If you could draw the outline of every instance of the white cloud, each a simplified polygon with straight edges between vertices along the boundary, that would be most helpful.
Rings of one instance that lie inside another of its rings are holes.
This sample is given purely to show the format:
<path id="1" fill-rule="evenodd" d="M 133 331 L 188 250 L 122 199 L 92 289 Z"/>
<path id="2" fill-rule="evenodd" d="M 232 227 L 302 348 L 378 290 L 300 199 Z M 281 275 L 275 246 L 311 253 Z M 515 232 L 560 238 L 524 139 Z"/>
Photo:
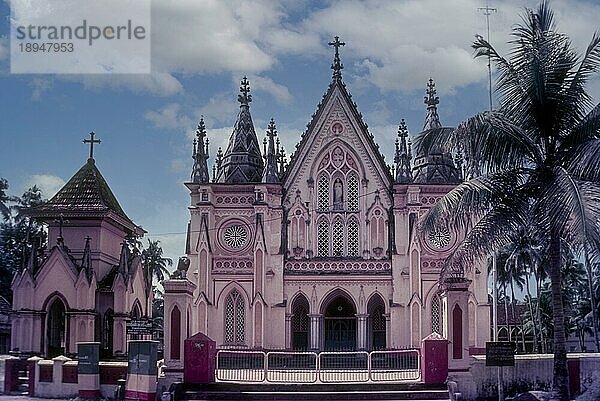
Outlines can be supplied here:
<path id="1" fill-rule="evenodd" d="M 48 199 L 55 195 L 65 184 L 65 181 L 61 178 L 57 176 L 46 174 L 35 174 L 37 175 L 32 175 L 27 178 L 23 185 L 23 189 L 24 191 L 36 185 L 41 191 L 43 197 Z"/>
<path id="2" fill-rule="evenodd" d="M 104 88 L 113 88 L 111 89 L 125 88 L 133 92 L 150 94 L 160 96 L 170 96 L 182 93 L 184 90 L 182 85 L 171 73 L 153 73 L 151 74 L 136 74 L 120 75 L 122 74 L 96 75 L 91 74 L 76 76 L 69 76 L 68 80 L 80 81 L 86 89 L 92 89 L 96 90 Z"/>
<path id="3" fill-rule="evenodd" d="M 9 56 L 9 45 L 8 38 L 5 36 L 1 37 L 0 38 L 0 61 L 8 60 Z"/>
<path id="4" fill-rule="evenodd" d="M 32 100 L 37 101 L 41 100 L 42 94 L 53 87 L 53 79 L 48 79 L 36 77 L 32 79 L 28 84 L 32 90 Z"/>
<path id="5" fill-rule="evenodd" d="M 279 103 L 288 104 L 292 103 L 292 97 L 287 87 L 283 85 L 274 82 L 271 78 L 253 75 L 248 77 L 251 85 L 255 91 L 263 91 L 268 93 L 272 95 Z"/>
<path id="6" fill-rule="evenodd" d="M 147 111 L 144 116 L 145 119 L 151 122 L 156 128 L 182 132 L 191 139 L 194 135 L 193 133 L 195 128 L 194 121 L 184 113 L 180 104 L 174 103 L 170 103 L 156 111 Z"/>

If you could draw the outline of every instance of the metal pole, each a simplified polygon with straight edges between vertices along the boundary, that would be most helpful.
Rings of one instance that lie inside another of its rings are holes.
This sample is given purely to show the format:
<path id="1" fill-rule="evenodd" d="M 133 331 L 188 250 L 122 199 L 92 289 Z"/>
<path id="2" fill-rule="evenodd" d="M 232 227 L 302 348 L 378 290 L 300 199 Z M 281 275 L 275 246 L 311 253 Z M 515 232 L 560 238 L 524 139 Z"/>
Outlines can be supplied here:
<path id="1" fill-rule="evenodd" d="M 497 273 L 497 257 L 495 252 L 492 257 L 492 269 L 493 291 L 493 340 L 494 342 L 498 341 L 498 296 Z M 503 376 L 503 369 L 500 365 L 497 369 L 497 376 L 498 398 L 499 401 L 504 401 Z"/>

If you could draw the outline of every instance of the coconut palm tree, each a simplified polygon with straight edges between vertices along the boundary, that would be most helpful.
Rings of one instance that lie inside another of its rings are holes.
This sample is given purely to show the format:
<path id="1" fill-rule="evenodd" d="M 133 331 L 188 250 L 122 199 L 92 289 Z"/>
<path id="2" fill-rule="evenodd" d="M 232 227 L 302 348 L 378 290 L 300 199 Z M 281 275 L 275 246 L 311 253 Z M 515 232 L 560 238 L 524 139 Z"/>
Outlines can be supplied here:
<path id="1" fill-rule="evenodd" d="M 553 320 L 554 377 L 551 400 L 569 400 L 564 313 L 561 290 L 561 240 L 567 240 L 574 246 L 586 247 L 594 260 L 600 256 L 597 248 L 590 245 L 600 243 L 600 204 L 597 200 L 600 196 L 600 104 L 595 106 L 585 89 L 587 79 L 600 68 L 600 35 L 596 34 L 581 58 L 574 49 L 568 36 L 556 31 L 553 13 L 547 2 L 542 2 L 535 11 L 529 9 L 512 31 L 512 48 L 507 58 L 501 56 L 490 43 L 479 36 L 473 44 L 476 57 L 490 57 L 497 70 L 498 110 L 479 114 L 462 123 L 455 129 L 428 130 L 420 134 L 416 145 L 420 152 L 427 152 L 433 147 L 442 144 L 450 150 L 461 146 L 471 164 L 475 158 L 483 174 L 461 184 L 451 191 L 421 219 L 421 232 L 425 233 L 449 227 L 467 234 L 447 259 L 444 276 L 463 275 L 465 266 L 469 266 L 514 240 L 516 233 L 526 225 L 531 211 L 538 226 L 539 233 L 548 244 Z"/>
<path id="2" fill-rule="evenodd" d="M 159 240 L 153 241 L 148 238 L 148 247 L 142 250 L 142 259 L 146 273 L 146 278 L 150 289 L 153 279 L 155 279 L 159 282 L 169 277 L 170 273 L 167 267 L 171 267 L 173 263 L 172 259 L 163 257 L 163 251 Z"/>
<path id="3" fill-rule="evenodd" d="M 14 202 L 16 198 L 6 194 L 9 187 L 8 181 L 4 178 L 0 178 L 0 214 L 4 220 L 9 220 L 11 213 L 11 207 L 9 206 L 9 202 Z"/>

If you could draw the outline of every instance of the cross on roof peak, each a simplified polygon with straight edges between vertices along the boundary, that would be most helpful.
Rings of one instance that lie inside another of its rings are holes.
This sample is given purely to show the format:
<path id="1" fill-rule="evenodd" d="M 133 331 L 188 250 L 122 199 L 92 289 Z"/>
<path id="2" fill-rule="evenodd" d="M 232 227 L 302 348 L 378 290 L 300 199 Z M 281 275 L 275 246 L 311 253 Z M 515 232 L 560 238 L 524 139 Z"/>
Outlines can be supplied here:
<path id="1" fill-rule="evenodd" d="M 94 144 L 100 144 L 102 140 L 98 139 L 94 139 L 95 135 L 96 135 L 94 131 L 89 132 L 90 139 L 83 139 L 82 143 L 91 145 L 90 146 L 90 151 L 88 161 L 89 161 L 93 162 L 94 160 L 93 154 Z"/>
<path id="2" fill-rule="evenodd" d="M 334 71 L 333 74 L 333 79 L 336 80 L 341 79 L 341 70 L 343 69 L 343 65 L 341 62 L 339 54 L 339 49 L 341 46 L 345 46 L 345 42 L 341 42 L 339 39 L 339 36 L 335 36 L 333 42 L 329 42 L 328 45 L 333 46 L 335 50 L 334 61 L 330 68 Z"/>

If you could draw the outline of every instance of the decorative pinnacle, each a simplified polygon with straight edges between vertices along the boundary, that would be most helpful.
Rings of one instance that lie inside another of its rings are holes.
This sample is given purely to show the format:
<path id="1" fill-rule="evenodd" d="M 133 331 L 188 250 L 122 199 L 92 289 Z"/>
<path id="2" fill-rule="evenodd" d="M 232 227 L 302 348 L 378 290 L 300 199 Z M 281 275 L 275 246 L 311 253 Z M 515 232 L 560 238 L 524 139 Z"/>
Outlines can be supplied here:
<path id="1" fill-rule="evenodd" d="M 426 92 L 427 96 L 424 97 L 424 103 L 429 107 L 433 107 L 439 104 L 439 97 L 435 96 L 436 94 L 435 84 L 432 78 L 430 78 L 427 84 L 427 88 Z"/>
<path id="2" fill-rule="evenodd" d="M 204 141 L 204 139 L 206 136 L 206 129 L 203 117 L 202 115 L 201 118 L 199 122 L 195 133 L 198 140 L 199 145 L 201 146 Z"/>
<path id="3" fill-rule="evenodd" d="M 252 99 L 250 92 L 249 82 L 246 76 L 245 75 L 241 81 L 240 88 L 241 95 L 238 95 L 238 100 L 241 104 L 242 105 L 248 106 Z"/>
<path id="4" fill-rule="evenodd" d="M 401 119 L 400 126 L 399 124 L 398 131 L 398 137 L 401 138 L 407 138 L 408 136 L 408 130 L 405 121 L 405 119 Z"/>
<path id="5" fill-rule="evenodd" d="M 339 54 L 339 47 L 345 46 L 345 42 L 339 42 L 339 36 L 335 36 L 333 42 L 329 42 L 328 45 L 335 47 L 335 52 L 333 64 L 330 66 L 333 71 L 333 80 L 341 80 L 341 70 L 343 69 L 343 65 L 341 62 Z"/>

